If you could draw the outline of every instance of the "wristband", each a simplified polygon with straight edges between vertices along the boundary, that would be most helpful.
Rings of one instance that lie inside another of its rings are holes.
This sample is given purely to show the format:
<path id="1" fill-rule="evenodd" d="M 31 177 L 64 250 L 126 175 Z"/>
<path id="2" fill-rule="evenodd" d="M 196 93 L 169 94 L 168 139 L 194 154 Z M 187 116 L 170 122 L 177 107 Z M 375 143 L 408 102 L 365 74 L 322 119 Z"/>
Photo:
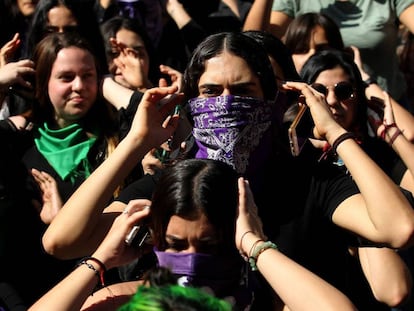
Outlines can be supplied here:
<path id="1" fill-rule="evenodd" d="M 332 147 L 332 151 L 335 155 L 337 150 L 337 149 L 339 145 L 343 142 L 348 139 L 355 139 L 356 137 L 354 133 L 350 132 L 346 132 L 342 134 L 333 142 Z"/>
<path id="2" fill-rule="evenodd" d="M 371 77 L 370 77 L 365 80 L 363 80 L 364 85 L 366 86 L 364 87 L 368 87 L 372 84 L 378 84 L 376 79 Z"/>

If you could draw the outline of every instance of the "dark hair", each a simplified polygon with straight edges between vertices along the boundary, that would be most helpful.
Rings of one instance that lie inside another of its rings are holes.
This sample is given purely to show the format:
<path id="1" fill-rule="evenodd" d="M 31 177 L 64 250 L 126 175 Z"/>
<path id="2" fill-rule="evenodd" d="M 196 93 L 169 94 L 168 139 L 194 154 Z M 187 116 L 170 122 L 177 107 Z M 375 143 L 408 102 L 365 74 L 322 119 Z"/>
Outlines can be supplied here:
<path id="1" fill-rule="evenodd" d="M 365 95 L 365 89 L 366 87 L 361 77 L 360 72 L 352 57 L 349 53 L 339 50 L 331 49 L 320 51 L 312 55 L 306 62 L 302 68 L 300 74 L 302 78 L 306 83 L 313 84 L 321 72 L 339 67 L 342 68 L 349 77 L 351 82 L 355 88 L 358 102 L 358 111 L 356 116 L 357 120 L 353 123 L 366 130 L 367 108 L 367 99 Z"/>
<path id="2" fill-rule="evenodd" d="M 116 37 L 116 33 L 121 30 L 125 29 L 135 33 L 140 37 L 143 42 L 149 58 L 149 74 L 148 72 L 149 79 L 152 83 L 157 84 L 160 77 L 159 68 L 159 63 L 156 49 L 152 43 L 145 28 L 140 24 L 138 20 L 120 16 L 114 16 L 101 24 L 100 28 L 104 41 L 105 45 L 106 57 L 108 61 L 113 61 L 113 52 L 112 47 L 109 40 L 112 37 Z"/>
<path id="3" fill-rule="evenodd" d="M 95 5 L 94 0 L 40 0 L 33 16 L 27 43 L 28 49 L 28 53 L 32 53 L 38 43 L 49 33 L 46 28 L 48 23 L 48 14 L 51 9 L 60 6 L 64 6 L 70 10 L 77 22 L 76 31 L 89 41 L 91 46 L 93 49 L 93 53 L 97 58 L 102 69 L 106 72 L 106 68 L 107 64 L 105 54 L 104 42 L 100 31 L 99 24 L 94 5 Z M 29 58 L 33 55 L 30 54 L 25 56 Z"/>
<path id="4" fill-rule="evenodd" d="M 218 233 L 218 238 L 221 242 L 219 252 L 227 254 L 237 251 L 234 240 L 236 214 L 238 203 L 238 175 L 232 167 L 222 161 L 207 159 L 187 159 L 179 161 L 174 165 L 165 169 L 153 194 L 151 209 L 152 215 L 151 224 L 153 231 L 152 236 L 156 247 L 163 251 L 166 247 L 165 234 L 170 218 L 174 215 L 187 219 L 196 219 L 203 213 Z"/>
<path id="5" fill-rule="evenodd" d="M 291 53 L 284 43 L 278 38 L 269 32 L 256 30 L 250 30 L 248 31 L 244 31 L 244 34 L 252 38 L 262 45 L 266 51 L 277 63 L 281 68 L 283 72 L 285 80 L 293 81 L 297 81 L 301 80 L 300 76 L 296 70 L 292 57 Z"/>
<path id="6" fill-rule="evenodd" d="M 88 51 L 94 57 L 97 73 L 97 86 L 102 74 L 99 69 L 99 63 L 97 63 L 93 53 L 93 50 L 89 42 L 82 37 L 76 32 L 70 32 L 66 33 L 51 33 L 38 43 L 35 50 L 33 59 L 35 64 L 35 96 L 38 101 L 34 101 L 33 116 L 36 123 L 46 122 L 50 123 L 54 123 L 54 109 L 48 94 L 48 84 L 53 66 L 57 58 L 58 52 L 65 48 L 76 47 Z M 98 128 L 111 134 L 114 129 L 115 120 L 111 106 L 100 96 L 98 91 L 98 96 L 94 104 L 87 114 L 84 118 L 84 126 L 87 131 L 94 132 Z"/>
<path id="7" fill-rule="evenodd" d="M 274 73 L 269 59 L 263 47 L 253 39 L 240 32 L 223 32 L 210 35 L 201 42 L 194 51 L 185 71 L 183 77 L 183 91 L 187 99 L 199 96 L 198 85 L 199 79 L 204 72 L 206 61 L 226 51 L 230 52 L 244 59 L 252 70 L 258 77 L 262 87 L 265 99 L 274 99 L 277 91 Z"/>
<path id="8" fill-rule="evenodd" d="M 292 54 L 301 54 L 309 52 L 310 47 L 309 43 L 313 32 L 316 26 L 320 26 L 324 29 L 328 44 L 332 48 L 343 50 L 345 48 L 339 28 L 335 22 L 329 17 L 321 13 L 309 12 L 311 13 L 306 13 L 296 16 L 288 26 L 285 36 L 285 41 L 286 47 L 290 50 Z"/>

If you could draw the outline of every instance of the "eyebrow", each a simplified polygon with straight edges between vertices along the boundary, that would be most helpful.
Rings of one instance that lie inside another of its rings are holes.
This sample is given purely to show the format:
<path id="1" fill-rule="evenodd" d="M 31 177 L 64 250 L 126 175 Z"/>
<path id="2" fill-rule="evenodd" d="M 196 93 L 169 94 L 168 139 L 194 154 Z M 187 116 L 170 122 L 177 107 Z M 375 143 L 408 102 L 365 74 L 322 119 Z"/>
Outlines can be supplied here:
<path id="1" fill-rule="evenodd" d="M 229 86 L 232 88 L 237 87 L 241 87 L 256 86 L 256 83 L 250 81 L 248 82 L 244 82 L 234 83 Z M 207 88 L 216 87 L 220 87 L 223 85 L 221 84 L 207 83 L 199 85 L 199 88 Z"/>

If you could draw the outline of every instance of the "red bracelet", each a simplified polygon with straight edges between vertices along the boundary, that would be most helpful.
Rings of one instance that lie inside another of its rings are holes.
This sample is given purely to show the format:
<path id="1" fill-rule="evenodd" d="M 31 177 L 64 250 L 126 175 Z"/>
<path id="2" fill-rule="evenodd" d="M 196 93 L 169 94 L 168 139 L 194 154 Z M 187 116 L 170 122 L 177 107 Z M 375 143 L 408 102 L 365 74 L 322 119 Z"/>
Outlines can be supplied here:
<path id="1" fill-rule="evenodd" d="M 386 136 L 386 135 L 389 129 L 394 127 L 397 128 L 398 128 L 395 122 L 394 122 L 390 124 L 385 124 L 384 122 L 383 126 L 384 124 L 384 128 L 380 135 L 380 136 L 384 141 Z"/>
<path id="2" fill-rule="evenodd" d="M 397 137 L 401 134 L 402 134 L 402 131 L 401 130 L 397 128 L 397 130 L 390 139 L 391 140 L 387 143 L 391 146 L 392 146 Z"/>

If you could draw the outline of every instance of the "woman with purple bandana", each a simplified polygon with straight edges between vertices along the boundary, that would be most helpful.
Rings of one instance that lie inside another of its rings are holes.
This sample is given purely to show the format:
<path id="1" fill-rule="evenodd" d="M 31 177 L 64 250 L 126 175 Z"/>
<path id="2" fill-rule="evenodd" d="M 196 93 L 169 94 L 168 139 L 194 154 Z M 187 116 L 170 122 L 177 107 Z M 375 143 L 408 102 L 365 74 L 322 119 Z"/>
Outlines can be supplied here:
<path id="1" fill-rule="evenodd" d="M 124 264 L 146 250 L 135 245 L 125 244 L 125 237 L 137 223 L 150 227 L 152 245 L 145 245 L 154 248 L 159 266 L 169 269 L 173 275 L 172 284 L 188 287 L 203 288 L 215 296 L 228 301 L 232 306 L 231 310 L 248 310 L 253 298 L 251 281 L 248 275 L 260 271 L 276 291 L 281 291 L 281 297 L 291 310 L 331 309 L 340 305 L 339 310 L 356 310 L 343 294 L 278 251 L 276 245 L 266 240 L 247 181 L 242 178 L 228 165 L 220 161 L 205 159 L 186 159 L 164 170 L 155 191 L 151 202 L 147 200 L 133 200 L 115 220 L 110 231 L 91 257 L 84 258 L 69 277 L 65 279 L 28 310 L 49 310 L 57 308 L 62 311 L 67 310 L 118 310 L 116 307 L 128 301 L 130 296 L 142 285 L 142 281 L 128 282 L 110 285 L 97 291 L 93 291 L 97 281 L 104 283 L 104 270 Z M 218 309 L 210 309 L 206 306 L 195 308 L 202 311 L 213 311 Z M 313 299 L 304 299 L 298 292 L 311 296 Z M 247 263 L 243 260 L 250 255 Z M 130 310 L 149 310 L 139 308 Z M 92 291 L 94 296 L 88 297 Z"/>
<path id="2" fill-rule="evenodd" d="M 315 123 L 314 134 L 316 138 L 327 140 L 349 165 L 353 178 L 339 172 L 315 170 L 314 166 L 317 161 L 308 157 L 292 157 L 286 140 L 287 134 L 282 129 L 274 112 L 278 106 L 276 81 L 266 52 L 252 39 L 240 33 L 221 33 L 210 36 L 197 47 L 183 77 L 183 91 L 189 107 L 184 107 L 191 115 L 189 119 L 194 121 L 193 135 L 196 141 L 188 156 L 209 157 L 228 163 L 248 180 L 258 208 L 258 215 L 263 223 L 263 233 L 285 254 L 293 257 L 301 255 L 296 242 L 306 240 L 308 221 L 317 216 L 330 226 L 316 229 L 318 233 L 340 238 L 349 231 L 368 240 L 396 248 L 409 245 L 414 226 L 414 215 L 410 204 L 391 180 L 375 165 L 346 131 L 333 118 L 323 98 L 307 84 L 298 82 L 285 82 L 284 88 L 300 93 L 306 101 Z M 131 200 L 143 198 L 150 199 L 159 176 L 147 176 L 126 188 L 117 199 L 105 208 L 104 203 L 111 190 L 138 160 L 135 144 L 125 145 L 101 167 L 101 173 L 94 173 L 64 207 L 49 227 L 43 239 L 45 249 L 57 256 L 66 258 L 84 256 L 93 252 L 108 230 L 112 219 L 124 210 Z M 263 283 L 255 297 L 264 304 L 256 306 L 258 310 L 269 310 L 270 295 L 275 293 Z M 128 136 L 134 136 L 133 129 L 123 141 L 129 142 Z M 302 229 L 303 235 L 298 235 L 298 225 Z M 104 214 L 105 224 L 98 221 Z M 301 223 L 301 216 L 305 216 L 305 222 Z M 341 265 L 336 265 L 341 269 L 348 271 Z M 333 244 L 325 249 L 338 245 Z M 314 214 L 305 215 L 309 211 Z"/>

